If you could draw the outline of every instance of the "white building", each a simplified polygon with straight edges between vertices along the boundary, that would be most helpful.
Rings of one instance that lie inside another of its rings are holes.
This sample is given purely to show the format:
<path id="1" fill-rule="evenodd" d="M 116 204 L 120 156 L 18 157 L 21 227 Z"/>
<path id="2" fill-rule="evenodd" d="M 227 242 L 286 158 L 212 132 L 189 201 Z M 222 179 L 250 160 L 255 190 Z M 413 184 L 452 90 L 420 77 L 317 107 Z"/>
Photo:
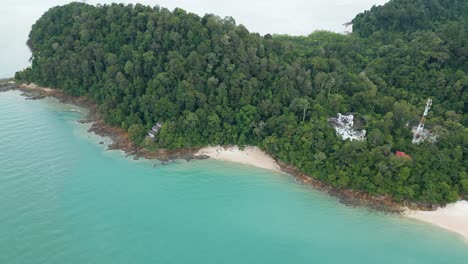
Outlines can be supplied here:
<path id="1" fill-rule="evenodd" d="M 354 115 L 350 114 L 351 115 L 343 115 L 339 112 L 337 117 L 333 117 L 329 119 L 330 124 L 334 127 L 337 134 L 341 136 L 343 140 L 350 139 L 350 141 L 356 140 L 360 140 L 361 141 L 365 139 L 366 134 L 366 130 L 360 130 L 362 131 L 355 130 L 353 129 L 354 123 Z"/>
<path id="2" fill-rule="evenodd" d="M 151 138 L 155 138 L 157 133 L 158 133 L 162 126 L 162 123 L 158 122 L 157 124 L 153 126 L 151 130 L 148 131 L 148 136 Z"/>

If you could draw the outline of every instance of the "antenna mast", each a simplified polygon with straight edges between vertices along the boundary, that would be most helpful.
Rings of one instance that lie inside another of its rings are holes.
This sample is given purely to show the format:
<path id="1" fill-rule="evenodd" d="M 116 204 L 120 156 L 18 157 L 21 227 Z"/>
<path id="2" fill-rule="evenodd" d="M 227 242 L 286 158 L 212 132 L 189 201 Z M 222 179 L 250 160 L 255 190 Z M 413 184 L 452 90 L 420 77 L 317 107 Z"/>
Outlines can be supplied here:
<path id="1" fill-rule="evenodd" d="M 344 32 L 345 34 L 349 34 L 352 33 L 353 27 L 353 22 L 351 21 L 349 22 L 343 24 L 343 25 L 345 28 Z"/>
<path id="2" fill-rule="evenodd" d="M 432 105 L 432 100 L 430 99 L 428 99 L 423 115 L 419 124 L 418 127 L 417 127 L 413 137 L 413 143 L 419 143 L 421 135 L 424 129 L 424 124 L 429 110 Z"/>

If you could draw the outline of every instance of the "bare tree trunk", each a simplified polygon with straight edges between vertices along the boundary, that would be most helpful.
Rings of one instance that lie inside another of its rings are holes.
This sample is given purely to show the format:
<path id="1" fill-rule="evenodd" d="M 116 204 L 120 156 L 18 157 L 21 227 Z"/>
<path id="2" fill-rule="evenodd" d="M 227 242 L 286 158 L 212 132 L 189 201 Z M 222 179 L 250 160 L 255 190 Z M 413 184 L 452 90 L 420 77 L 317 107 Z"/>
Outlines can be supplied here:
<path id="1" fill-rule="evenodd" d="M 303 123 L 305 121 L 306 107 L 304 107 L 303 114 Z"/>

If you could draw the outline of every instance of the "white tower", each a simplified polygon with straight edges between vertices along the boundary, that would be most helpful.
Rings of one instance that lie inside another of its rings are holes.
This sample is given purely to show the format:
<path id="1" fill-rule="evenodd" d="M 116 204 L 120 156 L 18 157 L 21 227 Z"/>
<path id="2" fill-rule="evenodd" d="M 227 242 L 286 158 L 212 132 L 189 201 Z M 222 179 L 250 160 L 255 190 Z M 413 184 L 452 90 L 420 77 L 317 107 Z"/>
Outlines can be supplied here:
<path id="1" fill-rule="evenodd" d="M 429 111 L 432 104 L 432 100 L 430 99 L 429 98 L 426 104 L 425 110 L 422 117 L 420 122 L 414 133 L 413 138 L 413 143 L 418 143 L 420 142 L 422 138 L 421 136 L 424 129 L 424 125 L 428 111 Z"/>
<path id="2" fill-rule="evenodd" d="M 343 26 L 345 27 L 344 34 L 348 34 L 352 33 L 353 29 L 353 23 L 352 21 L 350 22 L 344 23 Z"/>

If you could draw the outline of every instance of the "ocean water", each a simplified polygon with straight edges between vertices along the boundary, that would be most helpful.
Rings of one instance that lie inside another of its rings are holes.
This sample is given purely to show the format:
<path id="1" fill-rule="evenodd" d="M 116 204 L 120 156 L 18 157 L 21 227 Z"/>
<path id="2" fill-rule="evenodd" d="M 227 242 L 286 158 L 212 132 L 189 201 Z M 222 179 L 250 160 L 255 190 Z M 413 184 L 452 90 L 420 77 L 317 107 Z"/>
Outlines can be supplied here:
<path id="1" fill-rule="evenodd" d="M 17 91 L 0 93 L 0 263 L 214 263 L 464 263 L 468 263 L 468 245 L 457 235 L 429 225 L 395 215 L 379 213 L 363 208 L 352 208 L 341 204 L 327 195 L 296 183 L 291 176 L 238 164 L 208 160 L 186 162 L 182 161 L 153 166 L 158 162 L 147 160 L 134 160 L 118 151 L 105 151 L 107 141 L 87 132 L 88 125 L 76 123 L 85 115 L 85 110 L 50 99 L 28 101 Z"/>

